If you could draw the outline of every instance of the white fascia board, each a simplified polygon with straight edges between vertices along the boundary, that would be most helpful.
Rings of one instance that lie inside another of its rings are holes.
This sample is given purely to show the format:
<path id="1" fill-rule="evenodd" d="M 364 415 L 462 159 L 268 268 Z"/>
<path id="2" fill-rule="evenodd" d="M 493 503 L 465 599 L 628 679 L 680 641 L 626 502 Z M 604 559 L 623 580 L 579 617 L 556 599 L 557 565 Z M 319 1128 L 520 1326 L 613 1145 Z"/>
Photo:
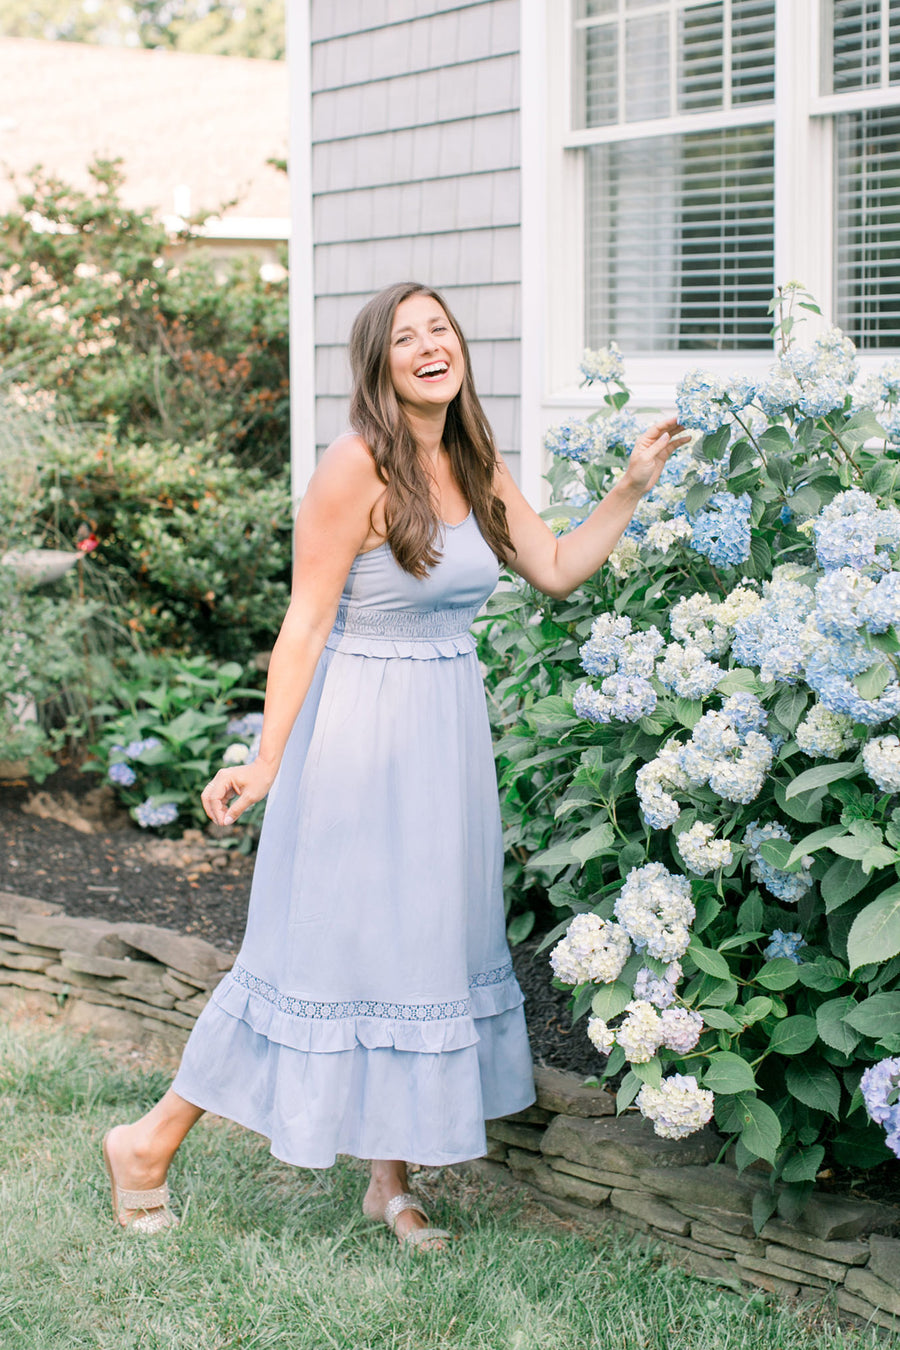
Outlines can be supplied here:
<path id="1" fill-rule="evenodd" d="M 311 47 L 310 0 L 290 0 L 286 6 L 289 91 L 289 150 L 291 218 L 289 283 L 290 293 L 291 499 L 296 507 L 316 466 L 315 399 L 315 357 L 311 138 Z"/>

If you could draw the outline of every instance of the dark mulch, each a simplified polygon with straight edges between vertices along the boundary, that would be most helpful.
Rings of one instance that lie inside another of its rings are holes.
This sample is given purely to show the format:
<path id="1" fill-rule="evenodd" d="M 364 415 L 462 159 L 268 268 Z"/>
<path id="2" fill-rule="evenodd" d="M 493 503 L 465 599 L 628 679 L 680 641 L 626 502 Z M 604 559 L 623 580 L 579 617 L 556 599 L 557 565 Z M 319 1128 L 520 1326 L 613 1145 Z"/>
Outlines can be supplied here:
<path id="1" fill-rule="evenodd" d="M 238 949 L 243 934 L 254 859 L 197 842 L 161 841 L 135 826 L 104 789 L 98 794 L 95 777 L 64 767 L 39 787 L 27 782 L 0 783 L 0 889 L 60 903 L 70 915 L 148 922 L 201 936 L 232 952 Z M 552 987 L 547 951 L 534 955 L 540 939 L 532 939 L 512 951 L 516 973 L 526 998 L 525 1007 L 533 1053 L 546 1064 L 586 1075 L 595 1074 L 602 1063 L 584 1033 L 584 1021 L 572 1029 L 567 994 Z M 84 834 L 63 820 L 36 815 L 24 810 L 37 799 L 62 816 L 69 810 L 88 818 L 98 832 Z"/>

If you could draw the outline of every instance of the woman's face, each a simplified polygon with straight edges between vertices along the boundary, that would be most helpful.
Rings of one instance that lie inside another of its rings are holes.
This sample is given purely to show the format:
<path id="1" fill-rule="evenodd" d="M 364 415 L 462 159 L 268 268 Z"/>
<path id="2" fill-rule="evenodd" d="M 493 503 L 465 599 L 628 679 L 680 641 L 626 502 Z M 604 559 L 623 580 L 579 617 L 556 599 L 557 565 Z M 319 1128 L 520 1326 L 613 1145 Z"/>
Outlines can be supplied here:
<path id="1" fill-rule="evenodd" d="M 389 365 L 392 381 L 400 403 L 426 411 L 447 407 L 460 390 L 464 375 L 464 360 L 460 342 L 441 305 L 427 295 L 415 294 L 400 303 L 395 311 L 390 340 Z"/>

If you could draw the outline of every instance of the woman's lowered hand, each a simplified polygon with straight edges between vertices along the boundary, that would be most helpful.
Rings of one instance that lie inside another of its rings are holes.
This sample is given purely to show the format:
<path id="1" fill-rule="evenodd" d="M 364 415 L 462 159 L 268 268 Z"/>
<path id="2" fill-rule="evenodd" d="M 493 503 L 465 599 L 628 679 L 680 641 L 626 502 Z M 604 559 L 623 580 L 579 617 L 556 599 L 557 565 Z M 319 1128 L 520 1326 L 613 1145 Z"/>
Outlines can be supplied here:
<path id="1" fill-rule="evenodd" d="M 201 802 L 208 817 L 217 824 L 225 826 L 233 824 L 249 806 L 266 796 L 276 776 L 277 769 L 257 759 L 249 764 L 225 767 L 219 770 L 201 794 Z"/>

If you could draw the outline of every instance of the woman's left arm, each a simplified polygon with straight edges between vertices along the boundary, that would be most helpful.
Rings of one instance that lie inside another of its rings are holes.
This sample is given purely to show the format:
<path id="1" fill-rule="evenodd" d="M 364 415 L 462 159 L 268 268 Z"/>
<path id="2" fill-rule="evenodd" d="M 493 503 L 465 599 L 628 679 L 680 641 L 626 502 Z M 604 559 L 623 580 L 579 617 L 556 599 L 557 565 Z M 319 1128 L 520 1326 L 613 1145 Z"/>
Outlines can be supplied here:
<path id="1" fill-rule="evenodd" d="M 516 553 L 507 564 L 536 588 L 555 598 L 564 599 L 605 562 L 631 519 L 639 500 L 655 485 L 670 455 L 690 439 L 674 417 L 650 427 L 638 438 L 623 474 L 580 527 L 558 538 L 525 499 L 502 461 L 495 476 L 494 490 L 506 506 L 508 529 Z"/>

